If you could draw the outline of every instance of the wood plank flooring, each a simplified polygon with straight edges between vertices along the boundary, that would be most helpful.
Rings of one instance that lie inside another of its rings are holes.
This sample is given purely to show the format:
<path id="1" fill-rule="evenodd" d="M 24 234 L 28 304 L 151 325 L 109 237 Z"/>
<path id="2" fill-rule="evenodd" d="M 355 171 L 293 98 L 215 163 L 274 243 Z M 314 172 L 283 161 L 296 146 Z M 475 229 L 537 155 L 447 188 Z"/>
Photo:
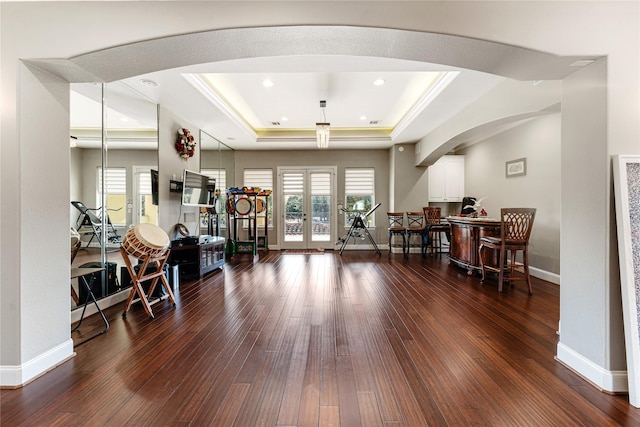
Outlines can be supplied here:
<path id="1" fill-rule="evenodd" d="M 354 251 L 286 255 L 274 250 L 263 254 L 256 265 L 242 256 L 200 281 L 182 283 L 176 293 L 177 307 L 165 301 L 153 305 L 155 319 L 151 321 L 137 304 L 122 318 L 123 303 L 105 311 L 112 326 L 107 333 L 76 348 L 77 356 L 19 390 L 1 390 L 1 424 L 9 426 L 165 426 L 434 426 L 457 425 L 507 426 L 581 426 L 640 425 L 640 410 L 629 405 L 626 397 L 603 394 L 554 360 L 559 314 L 559 287 L 534 279 L 534 295 L 529 297 L 522 282 L 498 295 L 495 280 L 481 286 L 479 279 L 448 263 L 446 257 L 422 259 L 417 253 L 404 262 L 401 256 L 377 256 L 374 252 Z M 99 317 L 92 315 L 72 337 L 77 341 L 102 326 Z"/>

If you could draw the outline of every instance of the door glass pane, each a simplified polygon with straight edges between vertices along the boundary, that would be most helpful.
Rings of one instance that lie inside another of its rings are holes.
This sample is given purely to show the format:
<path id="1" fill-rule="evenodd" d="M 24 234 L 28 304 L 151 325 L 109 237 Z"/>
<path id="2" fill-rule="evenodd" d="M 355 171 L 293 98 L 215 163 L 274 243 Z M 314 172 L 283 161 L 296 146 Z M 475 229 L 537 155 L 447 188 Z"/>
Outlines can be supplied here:
<path id="1" fill-rule="evenodd" d="M 289 172 L 283 174 L 283 184 L 284 217 L 285 223 L 284 238 L 285 242 L 299 242 L 303 241 L 304 223 L 304 210 L 303 202 L 304 180 L 304 173 L 300 172 Z"/>
<path id="2" fill-rule="evenodd" d="M 311 215 L 312 219 L 312 225 L 311 241 L 329 241 L 331 237 L 330 222 L 331 190 L 331 173 L 312 173 L 310 177 L 311 197 L 312 211 Z"/>

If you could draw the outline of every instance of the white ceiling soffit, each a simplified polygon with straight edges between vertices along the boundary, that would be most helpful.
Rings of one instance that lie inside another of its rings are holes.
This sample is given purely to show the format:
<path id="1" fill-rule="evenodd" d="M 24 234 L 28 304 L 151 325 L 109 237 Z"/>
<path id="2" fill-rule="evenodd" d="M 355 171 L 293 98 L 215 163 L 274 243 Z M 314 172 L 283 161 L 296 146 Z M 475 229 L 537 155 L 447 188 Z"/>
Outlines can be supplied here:
<path id="1" fill-rule="evenodd" d="M 576 70 L 570 66 L 577 60 L 592 59 L 596 57 L 559 56 L 524 48 L 451 35 L 382 28 L 339 26 L 286 26 L 282 27 L 268 27 L 225 29 L 166 37 L 118 46 L 76 56 L 67 61 L 46 59 L 27 61 L 73 81 L 109 81 L 115 81 L 160 70 L 192 65 L 246 58 L 270 57 L 296 55 L 340 55 L 388 58 L 440 64 L 498 75 L 519 80 L 555 80 L 562 79 Z"/>
<path id="2" fill-rule="evenodd" d="M 133 87 L 141 76 L 156 79 L 161 86 L 154 88 L 135 88 L 155 102 L 183 117 L 188 117 L 190 122 L 236 149 L 290 149 L 292 144 L 285 142 L 263 146 L 256 143 L 261 137 L 250 137 L 229 119 L 229 115 L 217 108 L 189 83 L 178 77 L 178 73 L 264 73 L 282 72 L 297 73 L 396 71 L 412 72 L 435 71 L 463 71 L 419 114 L 415 111 L 413 120 L 408 120 L 392 136 L 394 143 L 415 142 L 465 106 L 477 99 L 502 80 L 501 76 L 525 80 L 561 79 L 577 69 L 570 64 L 585 57 L 562 57 L 512 46 L 454 36 L 389 29 L 354 27 L 297 26 L 293 27 L 241 28 L 182 35 L 134 43 L 85 54 L 66 60 L 26 61 L 73 81 L 85 78 L 113 81 L 124 78 L 127 85 Z M 383 148 L 389 146 L 389 141 L 371 140 L 352 143 L 341 148 Z M 313 148 L 312 142 L 300 141 L 300 148 Z M 309 99 L 307 103 L 317 105 L 318 99 Z"/>

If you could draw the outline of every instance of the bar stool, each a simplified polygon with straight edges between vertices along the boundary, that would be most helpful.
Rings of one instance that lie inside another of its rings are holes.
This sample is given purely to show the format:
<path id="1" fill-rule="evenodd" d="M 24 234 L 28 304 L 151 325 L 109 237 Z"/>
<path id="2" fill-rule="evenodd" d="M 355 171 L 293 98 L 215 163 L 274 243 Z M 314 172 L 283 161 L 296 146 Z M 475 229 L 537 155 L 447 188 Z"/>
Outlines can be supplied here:
<path id="1" fill-rule="evenodd" d="M 402 239 L 402 244 L 403 256 L 405 259 L 407 258 L 406 241 L 405 237 L 406 233 L 406 229 L 404 225 L 404 212 L 387 212 L 389 223 L 388 231 L 389 237 L 389 250 L 388 257 L 391 258 L 392 247 L 397 247 L 397 245 L 393 245 L 392 242 L 394 236 L 400 236 Z"/>
<path id="2" fill-rule="evenodd" d="M 527 282 L 529 295 L 533 293 L 529 274 L 528 253 L 528 244 L 537 208 L 501 208 L 501 226 L 500 237 L 485 236 L 480 238 L 480 245 L 478 249 L 478 253 L 482 271 L 482 282 L 486 281 L 486 270 L 498 272 L 498 292 L 502 292 L 504 280 L 509 281 L 513 285 L 512 281 L 521 280 Z M 490 266 L 485 261 L 483 247 L 498 251 L 499 266 Z M 522 251 L 522 257 L 523 261 L 521 265 L 516 263 L 516 251 Z M 522 272 L 522 276 L 515 276 L 516 271 Z M 510 252 L 510 259 L 506 258 Z M 505 272 L 509 273 L 506 277 Z"/>
<path id="3" fill-rule="evenodd" d="M 428 206 L 423 208 L 423 212 L 426 223 L 425 229 L 429 237 L 429 244 L 425 246 L 424 250 L 426 255 L 427 248 L 430 249 L 432 254 L 437 253 L 442 253 L 442 238 L 441 234 L 445 233 L 446 237 L 450 235 L 450 225 L 441 223 L 441 207 L 434 207 Z"/>
<path id="4" fill-rule="evenodd" d="M 410 252 L 411 246 L 411 236 L 418 236 L 419 240 L 419 246 L 423 255 L 424 253 L 424 245 L 423 238 L 425 230 L 424 219 L 423 212 L 413 211 L 415 212 L 407 212 L 407 226 L 406 230 L 407 242 L 407 257 Z"/>

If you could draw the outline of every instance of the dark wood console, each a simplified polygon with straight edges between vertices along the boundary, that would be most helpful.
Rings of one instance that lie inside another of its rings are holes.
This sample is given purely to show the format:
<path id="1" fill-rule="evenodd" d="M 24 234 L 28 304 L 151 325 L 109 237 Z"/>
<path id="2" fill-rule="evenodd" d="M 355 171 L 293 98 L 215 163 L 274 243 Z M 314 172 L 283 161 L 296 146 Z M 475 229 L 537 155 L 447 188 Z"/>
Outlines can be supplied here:
<path id="1" fill-rule="evenodd" d="M 450 261 L 458 265 L 467 269 L 470 275 L 477 271 L 481 270 L 478 250 L 480 245 L 479 241 L 481 237 L 489 236 L 500 237 L 500 220 L 489 218 L 475 218 L 451 216 L 446 219 L 451 224 Z M 484 260 L 488 260 L 490 265 L 498 265 L 498 261 L 496 252 L 489 249 L 483 249 Z"/>
<path id="2" fill-rule="evenodd" d="M 225 238 L 213 236 L 213 242 L 207 243 L 187 245 L 176 244 L 172 245 L 169 262 L 172 265 L 179 265 L 178 269 L 181 282 L 187 280 L 195 280 L 216 269 L 224 267 L 225 259 Z"/>

